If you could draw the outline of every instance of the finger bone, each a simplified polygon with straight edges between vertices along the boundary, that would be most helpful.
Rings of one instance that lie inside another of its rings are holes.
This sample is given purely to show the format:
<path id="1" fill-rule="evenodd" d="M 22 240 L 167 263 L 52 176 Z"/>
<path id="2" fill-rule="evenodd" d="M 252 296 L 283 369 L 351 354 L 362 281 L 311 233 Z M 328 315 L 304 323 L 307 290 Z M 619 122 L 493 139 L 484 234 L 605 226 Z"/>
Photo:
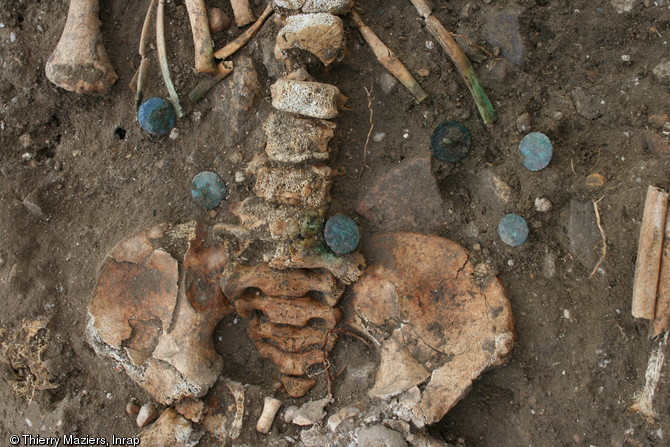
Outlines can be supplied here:
<path id="1" fill-rule="evenodd" d="M 275 398 L 267 396 L 269 397 L 265 397 L 262 413 L 257 422 L 256 429 L 259 432 L 265 434 L 269 433 L 277 413 L 283 403 L 279 400 Z"/>

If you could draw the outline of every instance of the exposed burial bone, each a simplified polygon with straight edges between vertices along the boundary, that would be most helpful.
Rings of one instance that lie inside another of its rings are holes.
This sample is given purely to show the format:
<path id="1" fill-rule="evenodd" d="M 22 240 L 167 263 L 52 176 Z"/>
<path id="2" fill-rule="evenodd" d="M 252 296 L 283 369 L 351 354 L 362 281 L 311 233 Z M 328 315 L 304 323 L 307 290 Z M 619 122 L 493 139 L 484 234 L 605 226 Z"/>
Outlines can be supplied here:
<path id="1" fill-rule="evenodd" d="M 332 172 L 330 168 L 325 166 L 310 166 L 306 168 L 284 167 L 261 167 L 255 171 L 256 181 L 254 188 L 256 195 L 268 201 L 283 204 L 313 208 L 325 207 L 330 202 L 330 191 L 332 183 Z"/>
<path id="2" fill-rule="evenodd" d="M 269 433 L 277 413 L 282 405 L 282 401 L 281 400 L 269 396 L 265 397 L 263 409 L 261 415 L 257 421 L 256 430 L 261 433 L 265 434 Z"/>
<path id="3" fill-rule="evenodd" d="M 254 21 L 254 16 L 249 3 L 249 0 L 230 0 L 231 6 L 232 7 L 235 21 L 237 27 L 240 28 Z"/>
<path id="4" fill-rule="evenodd" d="M 412 422 L 419 426 L 436 423 L 463 397 L 476 377 L 487 368 L 503 363 L 505 355 L 510 352 L 514 338 L 511 306 L 498 279 L 483 266 L 472 265 L 464 248 L 453 242 L 437 236 L 408 233 L 396 233 L 377 236 L 368 241 L 370 252 L 374 254 L 366 271 L 354 287 L 353 312 L 356 316 L 354 326 L 374 338 L 387 354 L 381 365 L 386 371 L 378 371 L 373 396 L 382 398 L 397 395 L 423 382 L 421 398 L 410 410 Z M 395 380 L 392 371 L 403 369 L 411 373 L 412 380 Z M 432 365 L 428 374 L 423 369 L 425 365 Z"/>
<path id="5" fill-rule="evenodd" d="M 290 353 L 284 352 L 266 343 L 258 342 L 255 345 L 261 357 L 267 358 L 277 365 L 280 373 L 293 376 L 301 376 L 306 374 L 311 366 L 323 363 L 326 358 L 326 353 L 321 350 L 314 350 L 302 353 Z"/>
<path id="6" fill-rule="evenodd" d="M 344 98 L 337 87 L 329 84 L 307 81 L 294 80 L 289 77 L 279 78 L 271 87 L 272 101 L 273 107 L 278 110 L 307 116 L 312 118 L 329 119 L 335 118 L 338 114 L 338 106 L 343 102 Z"/>
<path id="7" fill-rule="evenodd" d="M 281 12 L 286 12 L 293 13 L 297 12 L 310 13 L 324 13 L 337 14 L 339 15 L 348 13 L 352 8 L 354 4 L 354 0 L 273 0 L 274 6 Z"/>
<path id="8" fill-rule="evenodd" d="M 80 93 L 105 94 L 118 78 L 105 50 L 98 17 L 99 5 L 98 0 L 70 0 L 68 13 L 64 29 L 60 39 L 55 49 L 47 61 L 45 69 L 47 78 L 56 85 L 66 90 Z"/>
<path id="9" fill-rule="evenodd" d="M 195 71 L 201 73 L 215 73 L 217 69 L 214 59 L 214 45 L 210 34 L 209 21 L 206 5 L 204 0 L 187 0 L 185 1 L 189 17 L 195 49 Z"/>
<path id="10" fill-rule="evenodd" d="M 299 163 L 304 161 L 321 160 L 328 159 L 330 152 L 328 145 L 334 134 L 335 124 L 329 121 L 313 119 L 301 119 L 290 114 L 277 111 L 272 113 L 262 127 L 267 135 L 267 141 L 265 150 L 270 160 L 285 163 Z"/>
<path id="11" fill-rule="evenodd" d="M 342 56 L 344 49 L 344 26 L 342 20 L 337 16 L 326 13 L 318 13 L 316 14 L 300 14 L 287 17 L 285 26 L 278 33 L 275 52 L 278 59 L 284 59 L 287 51 L 293 49 L 298 49 L 306 51 L 318 57 L 324 65 L 330 65 Z"/>
<path id="12" fill-rule="evenodd" d="M 103 264 L 89 309 L 88 339 L 97 353 L 111 357 L 121 364 L 132 379 L 148 391 L 158 401 L 166 404 L 204 395 L 219 376 L 223 360 L 214 349 L 212 334 L 217 323 L 226 315 L 233 311 L 233 307 L 223 295 L 218 284 L 231 253 L 226 242 L 210 247 L 204 245 L 205 235 L 193 224 L 180 225 L 156 225 L 121 242 L 112 250 Z M 171 254 L 166 251 L 165 247 L 186 246 L 181 268 Z"/>
<path id="13" fill-rule="evenodd" d="M 655 316 L 657 294 L 663 249 L 664 234 L 668 212 L 668 193 L 659 188 L 648 186 L 639 238 L 633 289 L 632 314 L 635 318 L 641 318 L 653 320 Z"/>
<path id="14" fill-rule="evenodd" d="M 326 303 L 332 306 L 336 304 L 345 290 L 330 272 L 300 269 L 288 270 L 274 270 L 264 263 L 260 263 L 253 266 L 237 266 L 233 272 L 227 274 L 222 280 L 222 286 L 226 296 L 232 300 L 236 300 L 247 289 L 253 287 L 261 290 L 264 294 L 274 296 L 299 297 L 304 296 L 311 292 L 317 292 L 323 295 Z"/>
<path id="15" fill-rule="evenodd" d="M 282 375 L 280 379 L 283 389 L 288 395 L 295 398 L 299 398 L 305 396 L 309 391 L 317 382 L 315 379 L 299 377 L 287 375 Z"/>
<path id="16" fill-rule="evenodd" d="M 254 341 L 261 341 L 268 342 L 278 348 L 285 352 L 298 353 L 313 348 L 324 349 L 328 352 L 335 340 L 334 334 L 330 334 L 326 331 L 309 327 L 304 327 L 282 326 L 265 322 L 258 319 L 254 319 L 249 324 L 249 336 Z"/>
<path id="17" fill-rule="evenodd" d="M 304 297 L 287 299 L 268 296 L 260 296 L 249 294 L 244 294 L 234 303 L 236 312 L 243 318 L 251 318 L 253 310 L 257 310 L 263 312 L 273 324 L 286 324 L 294 326 L 305 326 L 312 319 L 320 319 L 326 321 L 332 328 L 338 323 L 341 316 L 341 310 L 322 304 L 311 297 Z"/>

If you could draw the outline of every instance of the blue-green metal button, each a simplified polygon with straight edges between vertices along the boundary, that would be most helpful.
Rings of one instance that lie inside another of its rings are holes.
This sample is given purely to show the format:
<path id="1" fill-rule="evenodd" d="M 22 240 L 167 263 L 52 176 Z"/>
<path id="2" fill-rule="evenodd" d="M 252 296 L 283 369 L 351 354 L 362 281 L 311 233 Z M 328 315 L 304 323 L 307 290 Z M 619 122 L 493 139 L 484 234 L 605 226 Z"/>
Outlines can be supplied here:
<path id="1" fill-rule="evenodd" d="M 173 128 L 176 122 L 176 113 L 171 103 L 163 98 L 154 97 L 147 100 L 140 105 L 137 114 L 137 119 L 142 129 L 151 134 L 158 135 L 168 134 Z"/>
<path id="2" fill-rule="evenodd" d="M 532 171 L 538 171 L 543 169 L 548 166 L 552 158 L 553 152 L 553 147 L 551 141 L 545 134 L 538 132 L 532 132 L 525 136 L 519 144 L 519 150 L 523 158 L 523 165 L 528 169 Z"/>
<path id="3" fill-rule="evenodd" d="M 498 227 L 498 233 L 501 240 L 506 244 L 515 247 L 523 244 L 527 239 L 529 235 L 529 229 L 526 220 L 522 217 L 516 214 L 508 214 L 500 220 Z"/>
<path id="4" fill-rule="evenodd" d="M 338 254 L 347 254 L 353 252 L 357 247 L 360 241 L 360 233 L 357 224 L 348 216 L 341 214 L 337 214 L 328 219 L 325 225 L 324 232 L 324 238 L 326 243 L 331 250 Z"/>
<path id="5" fill-rule="evenodd" d="M 467 128 L 462 123 L 448 121 L 437 126 L 434 131 L 431 140 L 432 151 L 435 157 L 441 161 L 454 163 L 463 159 L 468 153 L 471 143 L 471 135 Z"/>
<path id="6" fill-rule="evenodd" d="M 216 208 L 225 199 L 227 192 L 227 187 L 224 181 L 216 173 L 208 171 L 202 171 L 193 178 L 191 185 L 191 194 L 194 201 L 203 208 L 210 209 Z"/>

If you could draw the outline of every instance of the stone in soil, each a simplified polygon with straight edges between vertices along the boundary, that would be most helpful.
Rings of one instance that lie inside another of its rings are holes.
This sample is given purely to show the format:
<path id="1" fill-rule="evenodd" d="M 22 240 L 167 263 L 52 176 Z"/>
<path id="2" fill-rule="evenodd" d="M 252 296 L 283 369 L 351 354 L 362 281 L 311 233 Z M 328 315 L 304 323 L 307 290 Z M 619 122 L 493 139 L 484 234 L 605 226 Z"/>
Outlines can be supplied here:
<path id="1" fill-rule="evenodd" d="M 576 87 L 571 93 L 572 100 L 578 114 L 587 119 L 594 120 L 601 116 L 600 105 L 598 99 L 594 96 L 587 93 L 582 87 Z"/>
<path id="2" fill-rule="evenodd" d="M 489 16 L 484 27 L 483 34 L 489 45 L 500 48 L 501 55 L 506 59 L 519 66 L 524 65 L 525 49 L 522 37 L 519 30 L 519 13 L 508 11 L 504 11 Z"/>
<path id="3" fill-rule="evenodd" d="M 561 240 L 566 247 L 587 270 L 591 271 L 598 261 L 600 255 L 599 250 L 601 239 L 597 224 L 593 203 L 580 201 L 576 199 L 572 199 L 563 217 L 564 223 L 567 233 L 567 238 L 561 238 Z"/>
<path id="4" fill-rule="evenodd" d="M 407 447 L 408 445 L 403 436 L 399 433 L 383 425 L 374 425 L 365 427 L 359 429 L 358 434 L 358 447 Z"/>
<path id="5" fill-rule="evenodd" d="M 213 90 L 213 110 L 219 115 L 216 119 L 220 122 L 226 123 L 225 131 L 217 134 L 218 139 L 217 144 L 222 147 L 231 147 L 242 142 L 247 139 L 253 130 L 259 128 L 260 120 L 256 115 L 258 102 L 261 95 L 261 86 L 257 69 L 252 59 L 241 54 L 235 63 L 235 68 L 232 75 L 220 82 Z"/>
<path id="6" fill-rule="evenodd" d="M 146 403 L 140 408 L 137 414 L 136 423 L 138 427 L 142 428 L 148 425 L 155 420 L 158 415 L 157 409 L 150 403 Z"/>
<path id="7" fill-rule="evenodd" d="M 197 445 L 202 434 L 194 430 L 191 422 L 181 416 L 173 408 L 167 408 L 157 421 L 140 434 L 140 444 L 148 446 L 177 447 L 193 447 Z"/>
<path id="8" fill-rule="evenodd" d="M 191 183 L 191 195 L 196 204 L 205 209 L 212 209 L 218 207 L 222 201 L 226 198 L 227 192 L 227 187 L 223 179 L 215 173 L 210 171 L 203 171 L 194 176 Z"/>
<path id="9" fill-rule="evenodd" d="M 442 226 L 444 221 L 444 211 L 442 198 L 436 181 L 431 172 L 431 166 L 429 157 L 423 157 L 405 160 L 397 167 L 379 177 L 373 182 L 372 186 L 357 203 L 355 208 L 357 212 L 375 224 L 382 230 L 386 231 L 399 230 L 430 230 Z"/>
<path id="10" fill-rule="evenodd" d="M 670 141 L 668 138 L 651 131 L 644 131 L 644 135 L 647 147 L 650 153 L 659 156 L 665 156 L 670 155 Z"/>
<path id="11" fill-rule="evenodd" d="M 654 75 L 659 81 L 664 82 L 670 81 L 670 60 L 667 60 L 660 63 L 654 67 L 652 71 Z"/>

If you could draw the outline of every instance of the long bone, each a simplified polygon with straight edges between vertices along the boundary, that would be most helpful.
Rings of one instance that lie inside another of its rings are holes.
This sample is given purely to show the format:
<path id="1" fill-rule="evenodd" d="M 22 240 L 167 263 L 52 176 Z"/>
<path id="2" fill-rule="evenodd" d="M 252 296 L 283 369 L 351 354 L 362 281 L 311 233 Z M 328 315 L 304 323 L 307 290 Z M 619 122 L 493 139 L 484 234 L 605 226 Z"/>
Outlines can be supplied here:
<path id="1" fill-rule="evenodd" d="M 195 50 L 195 68 L 196 72 L 214 73 L 217 69 L 214 60 L 214 56 L 213 41 L 210 35 L 209 23 L 206 6 L 204 0 L 185 0 L 191 26 Z"/>
<path id="2" fill-rule="evenodd" d="M 105 50 L 98 17 L 99 5 L 97 0 L 70 0 L 68 14 L 64 29 L 58 44 L 46 63 L 45 71 L 48 79 L 56 85 L 64 89 L 78 93 L 105 94 L 116 80 L 117 76 Z"/>

